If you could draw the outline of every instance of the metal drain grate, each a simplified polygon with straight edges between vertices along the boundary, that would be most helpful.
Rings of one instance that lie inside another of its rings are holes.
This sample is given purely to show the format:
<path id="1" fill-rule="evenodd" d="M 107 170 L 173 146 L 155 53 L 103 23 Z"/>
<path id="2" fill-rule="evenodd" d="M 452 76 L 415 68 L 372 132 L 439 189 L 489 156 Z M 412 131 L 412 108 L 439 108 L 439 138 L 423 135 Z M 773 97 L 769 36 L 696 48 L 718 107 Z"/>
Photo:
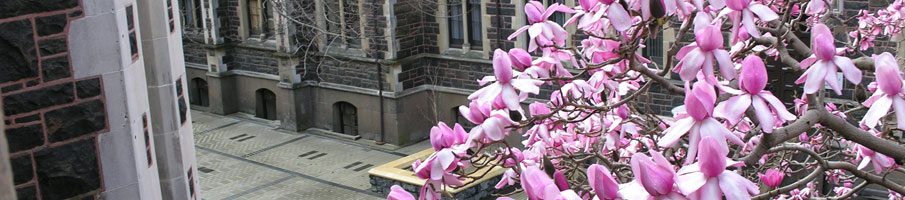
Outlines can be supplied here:
<path id="1" fill-rule="evenodd" d="M 215 170 L 208 168 L 204 167 L 200 167 L 199 166 L 198 171 L 201 171 L 203 173 L 209 173 L 215 171 Z"/>
<path id="2" fill-rule="evenodd" d="M 370 164 L 366 164 L 366 165 L 359 167 L 353 170 L 354 171 L 358 172 L 371 167 L 374 166 Z"/>
<path id="3" fill-rule="evenodd" d="M 320 154 L 313 156 L 307 159 L 311 160 L 327 155 L 327 153 L 320 153 Z"/>
<path id="4" fill-rule="evenodd" d="M 319 151 L 309 151 L 309 152 L 302 154 L 297 157 L 302 158 L 303 158 L 309 155 L 317 153 Z"/>

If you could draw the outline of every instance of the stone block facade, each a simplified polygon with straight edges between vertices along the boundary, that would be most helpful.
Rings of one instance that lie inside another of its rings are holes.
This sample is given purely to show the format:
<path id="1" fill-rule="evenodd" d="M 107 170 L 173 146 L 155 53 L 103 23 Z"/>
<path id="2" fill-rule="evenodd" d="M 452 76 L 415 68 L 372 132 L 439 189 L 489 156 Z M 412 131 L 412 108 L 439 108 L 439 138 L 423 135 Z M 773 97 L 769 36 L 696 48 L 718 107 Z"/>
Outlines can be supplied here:
<path id="1" fill-rule="evenodd" d="M 384 108 L 368 115 L 358 114 L 359 135 L 367 139 L 384 140 L 391 143 L 404 145 L 426 138 L 430 125 L 439 121 L 455 121 L 457 115 L 448 109 L 467 103 L 464 99 L 460 101 L 438 99 L 467 96 L 471 92 L 480 88 L 476 80 L 492 74 L 491 55 L 494 49 L 526 48 L 528 38 L 524 35 L 508 40 L 509 35 L 526 24 L 524 13 L 525 0 L 345 0 L 340 2 L 321 0 L 277 0 L 274 7 L 288 6 L 299 9 L 285 15 L 273 10 L 272 34 L 265 34 L 264 38 L 248 35 L 248 0 L 209 1 L 205 8 L 205 40 L 184 40 L 185 60 L 192 66 L 188 79 L 205 81 L 190 84 L 191 93 L 206 92 L 211 105 L 199 107 L 221 114 L 265 109 L 256 97 L 236 96 L 236 94 L 255 94 L 256 90 L 266 89 L 276 94 L 277 117 L 283 128 L 296 131 L 314 128 L 331 130 L 342 122 L 333 116 L 341 110 L 333 106 L 342 102 L 350 103 L 361 112 L 383 102 Z M 467 25 L 480 22 L 480 34 L 467 37 L 482 37 L 467 47 L 451 41 L 449 7 L 469 3 L 473 9 L 465 12 L 480 12 L 474 19 L 463 20 Z M 668 93 L 656 84 L 634 103 L 646 111 L 661 115 L 671 115 L 671 109 L 682 104 L 683 96 Z M 795 98 L 798 85 L 790 84 L 800 73 L 771 62 L 771 90 L 788 102 Z M 849 13 L 864 8 L 875 10 L 887 5 L 875 0 L 845 1 L 843 12 Z M 340 13 L 358 13 L 355 18 L 327 20 L 331 14 L 329 5 L 344 5 Z M 901 48 L 887 37 L 875 41 L 881 52 Z M 843 95 L 835 99 L 851 99 L 855 86 L 847 83 Z M 837 39 L 843 39 L 854 24 L 847 24 L 838 29 Z M 555 88 L 545 85 L 537 99 L 546 99 Z M 360 47 L 349 41 L 350 30 L 359 35 Z M 348 30 L 329 26 L 338 21 L 346 28 L 347 22 L 357 23 Z M 571 44 L 578 44 L 585 36 L 577 34 L 568 39 Z M 680 44 L 685 45 L 693 40 L 693 34 L 687 33 Z M 664 38 L 661 43 L 666 50 L 675 38 Z M 663 34 L 676 32 L 678 24 L 665 28 Z M 565 0 L 566 6 L 577 6 L 577 1 Z M 442 113 L 427 118 L 423 113 Z M 862 84 L 870 83 L 869 74 Z M 206 55 L 208 59 L 200 59 L 198 55 Z M 567 30 L 576 31 L 572 24 Z M 682 81 L 672 80 L 679 86 Z"/>
<path id="2" fill-rule="evenodd" d="M 151 128 L 150 124 L 161 122 L 148 116 L 159 112 L 151 108 L 155 101 L 149 98 L 149 84 L 147 75 L 184 73 L 182 51 L 167 51 L 179 56 L 178 65 L 150 66 L 145 59 L 154 58 L 156 52 L 144 51 L 143 47 L 161 49 L 159 45 L 138 43 L 144 38 L 140 30 L 145 24 L 157 21 L 162 23 L 179 22 L 172 18 L 147 16 L 150 7 L 133 0 L 13 0 L 0 2 L 0 72 L 0 88 L 2 133 L 6 139 L 1 146 L 10 153 L 0 155 L 0 160 L 9 161 L 16 199 L 164 199 L 191 199 L 187 188 L 184 194 L 173 194 L 173 190 L 163 190 L 158 167 L 171 168 L 172 160 L 162 160 L 154 147 L 160 141 L 150 136 L 164 129 Z M 183 110 L 173 107 L 174 114 L 166 117 L 176 117 L 188 122 L 187 106 L 183 102 Z M 169 149 L 165 152 L 187 152 L 193 163 L 194 154 L 192 145 L 178 150 Z M 179 101 L 185 102 L 185 95 L 170 99 L 175 105 Z M 178 31 L 165 28 L 161 30 L 178 35 Z M 15 199 L 4 195 L 1 199 Z M 191 141 L 190 131 L 186 137 Z M 162 5 L 169 1 L 158 1 Z M 184 126 L 191 130 L 191 124 Z M 177 179 L 186 182 L 191 180 Z"/>

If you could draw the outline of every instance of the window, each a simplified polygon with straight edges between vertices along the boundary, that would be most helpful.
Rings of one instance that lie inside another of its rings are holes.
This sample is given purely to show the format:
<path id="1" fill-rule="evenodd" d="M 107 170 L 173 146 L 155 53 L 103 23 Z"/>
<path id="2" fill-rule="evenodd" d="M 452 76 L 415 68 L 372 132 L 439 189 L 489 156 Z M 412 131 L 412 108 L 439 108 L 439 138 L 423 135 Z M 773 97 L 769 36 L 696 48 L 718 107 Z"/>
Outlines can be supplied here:
<path id="1" fill-rule="evenodd" d="M 168 17 L 169 27 L 170 32 L 173 33 L 175 32 L 175 21 L 173 8 L 173 4 L 172 1 L 174 0 L 166 0 L 167 4 Z"/>
<path id="2" fill-rule="evenodd" d="M 550 20 L 560 25 L 563 25 L 567 19 L 565 13 L 561 12 L 555 12 L 551 17 L 551 19 Z M 546 0 L 546 4 L 545 4 L 548 8 L 550 5 L 554 5 L 552 4 L 557 3 L 565 5 L 565 0 Z"/>
<path id="3" fill-rule="evenodd" d="M 138 60 L 139 54 L 138 52 L 137 39 L 134 22 L 135 18 L 134 13 L 133 6 L 129 5 L 131 6 L 126 7 L 127 27 L 129 35 L 130 52 L 133 60 L 133 62 Z"/>
<path id="4" fill-rule="evenodd" d="M 202 14 L 203 10 L 203 5 L 201 4 L 201 0 L 185 0 L 182 8 L 183 24 L 183 29 L 195 30 L 199 30 L 203 28 L 203 18 Z"/>
<path id="5" fill-rule="evenodd" d="M 360 7 L 357 0 L 324 0 L 325 25 L 328 32 L 327 37 L 327 44 L 339 44 L 347 48 L 361 48 L 361 22 L 359 12 Z"/>
<path id="6" fill-rule="evenodd" d="M 656 38 L 650 38 L 645 41 L 645 47 L 642 51 L 642 56 L 650 60 L 654 63 L 661 67 L 664 67 L 664 61 L 663 50 L 664 52 L 663 43 L 664 43 L 663 38 L 663 33 L 659 33 Z"/>
<path id="7" fill-rule="evenodd" d="M 142 121 L 144 133 L 144 137 L 148 167 L 152 167 L 153 165 L 153 160 L 154 158 L 152 153 L 151 144 L 151 136 L 148 126 L 148 120 L 147 113 L 142 114 Z"/>
<path id="8" fill-rule="evenodd" d="M 482 41 L 482 16 L 480 0 L 449 0 L 447 6 L 448 10 L 449 46 L 453 48 L 459 48 L 468 47 L 473 50 L 482 50 L 483 46 Z"/>
<path id="9" fill-rule="evenodd" d="M 271 26 L 273 22 L 271 1 L 267 0 L 247 0 L 246 13 L 246 22 L 249 26 L 248 29 L 249 37 L 254 37 L 265 38 L 271 34 Z"/>
<path id="10" fill-rule="evenodd" d="M 355 106 L 347 102 L 338 102 L 333 105 L 334 117 L 333 131 L 335 132 L 354 136 L 358 134 L 357 110 Z"/>

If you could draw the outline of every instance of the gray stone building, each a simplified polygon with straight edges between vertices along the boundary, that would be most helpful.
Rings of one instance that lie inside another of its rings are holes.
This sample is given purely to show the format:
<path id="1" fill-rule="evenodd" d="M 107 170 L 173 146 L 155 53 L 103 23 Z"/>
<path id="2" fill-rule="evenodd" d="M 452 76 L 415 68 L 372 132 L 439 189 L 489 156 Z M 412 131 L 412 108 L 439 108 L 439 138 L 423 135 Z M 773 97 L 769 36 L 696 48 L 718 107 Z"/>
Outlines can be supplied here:
<path id="1" fill-rule="evenodd" d="M 144 1 L 128 0 L 0 0 L 0 99 L 2 122 L 0 129 L 0 199 L 200 199 L 197 186 L 195 156 L 188 104 L 181 34 L 178 5 L 175 0 Z"/>
<path id="2" fill-rule="evenodd" d="M 240 112 L 253 114 L 260 118 L 278 120 L 283 129 L 294 131 L 315 130 L 401 145 L 409 144 L 428 138 L 429 128 L 438 121 L 466 123 L 455 110 L 457 106 L 467 104 L 466 96 L 480 87 L 475 80 L 492 74 L 491 55 L 494 49 L 527 48 L 527 36 L 523 35 L 511 41 L 506 39 L 513 31 L 525 25 L 524 6 L 527 0 L 205 0 L 186 0 L 182 3 L 185 35 L 183 41 L 189 90 L 193 107 L 224 115 Z M 649 93 L 635 102 L 646 111 L 669 116 L 671 108 L 682 103 L 683 96 L 670 94 L 654 85 Z M 790 83 L 800 76 L 790 69 L 771 66 L 771 89 L 789 103 L 793 101 L 796 85 Z M 674 21 L 657 38 L 647 41 L 648 48 L 640 53 L 662 65 L 679 23 Z M 859 9 L 883 9 L 887 4 L 878 0 L 835 0 L 833 12 L 856 13 Z M 878 48 L 888 51 L 898 47 L 888 38 L 879 38 Z M 857 24 L 844 24 L 836 37 L 842 39 Z M 543 0 L 544 4 L 563 3 L 571 7 L 577 5 L 575 0 Z M 550 19 L 563 24 L 570 14 L 557 13 Z M 852 85 L 846 85 L 846 94 L 839 99 L 852 99 Z M 583 38 L 577 35 L 568 39 L 575 45 Z M 546 88 L 538 98 L 543 100 L 552 88 Z M 689 33 L 682 44 L 692 41 L 694 36 Z M 569 25 L 566 30 L 575 32 L 575 25 Z"/>

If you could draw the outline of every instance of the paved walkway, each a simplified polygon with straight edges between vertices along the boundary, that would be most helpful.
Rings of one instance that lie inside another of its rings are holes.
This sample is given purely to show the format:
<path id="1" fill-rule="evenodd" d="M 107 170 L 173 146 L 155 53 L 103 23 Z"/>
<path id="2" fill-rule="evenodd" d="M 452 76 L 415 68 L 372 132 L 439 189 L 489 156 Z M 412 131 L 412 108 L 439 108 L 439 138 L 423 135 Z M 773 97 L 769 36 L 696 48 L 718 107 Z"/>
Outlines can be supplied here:
<path id="1" fill-rule="evenodd" d="M 192 110 L 192 116 L 201 186 L 201 195 L 205 200 L 236 199 L 382 199 L 386 197 L 369 191 L 370 186 L 367 171 L 375 166 L 394 160 L 430 147 L 429 141 L 396 150 L 385 150 L 354 142 L 335 139 L 312 134 L 288 132 L 276 129 L 275 125 L 266 121 L 254 120 L 233 115 L 223 116 Z"/>

